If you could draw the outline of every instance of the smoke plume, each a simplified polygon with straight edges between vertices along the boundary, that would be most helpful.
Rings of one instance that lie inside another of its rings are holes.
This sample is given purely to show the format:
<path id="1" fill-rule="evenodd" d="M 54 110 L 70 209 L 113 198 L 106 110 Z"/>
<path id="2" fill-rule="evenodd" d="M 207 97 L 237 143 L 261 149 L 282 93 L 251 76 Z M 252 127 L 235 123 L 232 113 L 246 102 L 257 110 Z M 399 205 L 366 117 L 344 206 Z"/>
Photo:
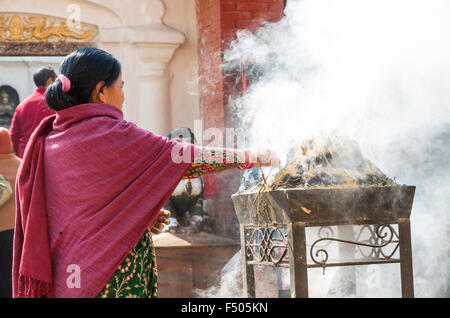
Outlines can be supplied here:
<path id="1" fill-rule="evenodd" d="M 416 195 L 411 216 L 411 221 L 415 293 L 417 297 L 448 297 L 448 217 L 450 190 L 449 172 L 450 140 L 450 2 L 443 0 L 289 0 L 285 12 L 285 17 L 279 22 L 266 25 L 253 35 L 243 30 L 224 56 L 224 69 L 235 69 L 244 64 L 253 83 L 245 96 L 232 100 L 231 104 L 241 121 L 241 126 L 248 129 L 251 146 L 257 148 L 269 145 L 284 160 L 291 146 L 296 141 L 323 136 L 336 131 L 356 141 L 365 155 L 390 177 L 396 177 L 397 183 L 417 186 Z M 386 282 L 392 275 L 381 272 L 381 290 L 389 288 Z"/>

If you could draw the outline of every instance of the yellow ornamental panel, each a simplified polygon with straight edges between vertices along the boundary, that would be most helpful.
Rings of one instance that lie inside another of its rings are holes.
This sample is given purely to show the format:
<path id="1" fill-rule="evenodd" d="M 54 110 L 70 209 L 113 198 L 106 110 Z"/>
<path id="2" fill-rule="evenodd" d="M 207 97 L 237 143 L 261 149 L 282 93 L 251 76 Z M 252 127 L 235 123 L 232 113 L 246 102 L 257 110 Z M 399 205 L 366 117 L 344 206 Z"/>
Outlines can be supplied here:
<path id="1" fill-rule="evenodd" d="M 68 41 L 73 42 L 90 42 L 95 40 L 98 32 L 96 26 L 81 23 L 77 24 L 80 28 L 71 27 L 64 19 L 39 15 L 22 15 L 0 14 L 0 40 L 10 42 L 64 42 Z"/>

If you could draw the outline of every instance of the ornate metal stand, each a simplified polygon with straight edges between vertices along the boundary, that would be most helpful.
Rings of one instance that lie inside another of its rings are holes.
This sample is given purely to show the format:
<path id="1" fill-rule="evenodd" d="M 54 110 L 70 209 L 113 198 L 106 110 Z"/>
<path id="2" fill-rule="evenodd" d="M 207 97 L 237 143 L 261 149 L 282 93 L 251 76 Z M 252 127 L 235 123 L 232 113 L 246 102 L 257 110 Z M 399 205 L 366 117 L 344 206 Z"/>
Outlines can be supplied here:
<path id="1" fill-rule="evenodd" d="M 287 267 L 291 269 L 291 297 L 308 297 L 307 284 L 307 268 L 323 268 L 324 274 L 327 267 L 350 266 L 397 263 L 401 264 L 402 285 L 403 297 L 413 297 L 412 270 L 410 250 L 411 243 L 407 231 L 402 242 L 404 248 L 403 257 L 408 259 L 402 261 L 401 257 L 394 257 L 401 244 L 400 236 L 392 224 L 368 225 L 363 225 L 357 236 L 355 241 L 345 240 L 329 236 L 316 239 L 309 248 L 306 243 L 305 227 L 300 224 L 290 224 L 286 225 L 274 225 L 263 227 L 241 225 L 241 238 L 245 245 L 243 252 L 244 276 L 244 284 L 250 297 L 254 297 L 253 265 Z M 358 248 L 362 256 L 360 259 L 342 262 L 329 262 L 329 253 L 326 247 L 332 242 L 354 245 Z M 402 219 L 399 223 L 399 229 L 405 231 L 410 223 Z M 369 239 L 360 240 L 362 232 L 367 229 L 370 234 Z M 307 253 L 309 253 L 312 263 L 307 263 Z M 331 227 L 320 227 L 319 232 L 319 238 L 323 229 Z M 369 253 L 365 252 L 361 247 L 370 248 Z M 390 247 L 389 252 L 384 249 Z"/>
<path id="2" fill-rule="evenodd" d="M 272 191 L 261 195 L 262 205 L 254 207 L 256 194 L 232 196 L 240 223 L 244 289 L 249 297 L 255 297 L 253 265 L 288 267 L 290 272 L 290 281 L 291 297 L 308 297 L 308 268 L 323 268 L 325 273 L 326 267 L 400 263 L 402 293 L 402 297 L 414 297 L 410 225 L 409 219 L 415 187 L 404 186 L 397 188 L 365 189 L 349 193 L 341 190 L 327 190 L 327 192 L 309 191 Z M 357 247 L 362 257 L 333 263 L 328 246 L 332 242 Z M 357 225 L 362 226 L 354 241 L 336 237 L 331 227 L 338 225 Z M 309 227 L 319 227 L 319 237 L 308 247 L 305 230 Z M 369 238 L 363 239 L 363 234 L 369 234 Z M 327 230 L 330 235 L 323 236 Z M 307 263 L 309 254 L 311 262 Z"/>

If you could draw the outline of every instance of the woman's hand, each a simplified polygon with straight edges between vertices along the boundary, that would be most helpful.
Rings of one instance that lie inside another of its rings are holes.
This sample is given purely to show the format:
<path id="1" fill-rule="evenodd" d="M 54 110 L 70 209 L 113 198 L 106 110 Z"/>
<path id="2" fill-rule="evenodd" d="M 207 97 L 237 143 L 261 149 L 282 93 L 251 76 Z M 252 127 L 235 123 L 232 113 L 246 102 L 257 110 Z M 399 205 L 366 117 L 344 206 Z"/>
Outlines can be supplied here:
<path id="1" fill-rule="evenodd" d="M 257 162 L 254 167 L 274 166 L 279 166 L 280 162 L 279 158 L 275 155 L 275 153 L 270 150 L 266 149 L 267 150 L 262 151 L 257 154 Z"/>
<path id="2" fill-rule="evenodd" d="M 150 227 L 151 232 L 155 234 L 160 234 L 162 229 L 164 228 L 164 224 L 167 225 L 171 224 L 170 223 L 170 220 L 167 218 L 169 218 L 171 214 L 169 211 L 162 209 L 156 219 Z"/>

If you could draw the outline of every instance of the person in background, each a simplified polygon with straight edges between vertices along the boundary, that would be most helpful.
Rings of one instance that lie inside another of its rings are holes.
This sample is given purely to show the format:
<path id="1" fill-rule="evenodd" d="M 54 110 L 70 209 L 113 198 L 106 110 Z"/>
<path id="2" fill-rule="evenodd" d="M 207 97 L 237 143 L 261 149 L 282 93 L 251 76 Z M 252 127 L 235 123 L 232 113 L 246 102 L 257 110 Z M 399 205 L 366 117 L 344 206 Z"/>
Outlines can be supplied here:
<path id="1" fill-rule="evenodd" d="M 42 119 L 54 114 L 54 111 L 48 107 L 45 98 L 45 92 L 47 88 L 56 78 L 56 73 L 51 67 L 45 67 L 39 69 L 33 76 L 34 83 L 37 87 L 33 93 L 21 103 L 17 106 L 12 120 L 10 129 L 13 146 L 15 152 L 18 157 L 22 158 L 25 150 L 26 145 L 31 135 Z"/>
<path id="2" fill-rule="evenodd" d="M 12 269 L 13 247 L 13 241 L 15 214 L 15 208 L 14 187 L 16 179 L 16 175 L 21 161 L 18 157 L 13 154 L 13 149 L 8 129 L 0 128 L 0 186 L 5 188 L 2 191 L 0 207 L 0 298 L 12 298 Z M 9 195 L 5 197 L 4 191 L 7 191 Z"/>

